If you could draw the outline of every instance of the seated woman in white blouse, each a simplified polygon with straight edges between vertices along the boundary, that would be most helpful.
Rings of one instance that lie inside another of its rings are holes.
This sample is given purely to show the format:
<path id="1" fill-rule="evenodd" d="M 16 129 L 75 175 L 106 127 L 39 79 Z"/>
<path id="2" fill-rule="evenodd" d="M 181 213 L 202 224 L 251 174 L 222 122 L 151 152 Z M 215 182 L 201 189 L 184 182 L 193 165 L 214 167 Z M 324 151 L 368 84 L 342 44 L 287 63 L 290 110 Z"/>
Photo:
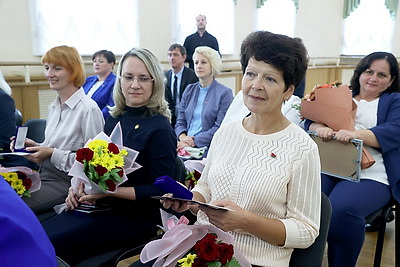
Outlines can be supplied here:
<path id="1" fill-rule="evenodd" d="M 207 159 L 207 163 L 201 177 L 193 190 L 195 200 L 229 208 L 234 211 L 222 211 L 178 201 L 165 201 L 163 206 L 181 212 L 190 209 L 197 217 L 197 224 L 207 225 L 212 224 L 225 231 L 231 232 L 234 237 L 234 247 L 244 255 L 253 266 L 288 266 L 293 248 L 305 248 L 311 245 L 319 234 L 321 193 L 320 182 L 320 161 L 317 146 L 305 131 L 286 118 L 282 112 L 282 103 L 290 99 L 295 89 L 304 78 L 308 64 L 307 51 L 300 39 L 263 31 L 250 33 L 242 43 L 240 60 L 244 75 L 242 81 L 243 101 L 251 114 L 243 119 L 220 127 L 213 137 Z"/>
<path id="2" fill-rule="evenodd" d="M 81 87 L 85 80 L 85 74 L 82 59 L 76 48 L 67 46 L 59 46 L 51 49 L 44 54 L 42 58 L 42 63 L 44 67 L 45 76 L 49 82 L 50 88 L 57 92 L 57 96 L 53 103 L 50 104 L 47 122 L 45 132 L 45 139 L 43 143 L 39 144 L 32 140 L 26 138 L 25 145 L 27 146 L 26 150 L 33 152 L 33 153 L 25 157 L 29 160 L 39 164 L 40 162 L 40 168 L 41 188 L 30 196 L 22 198 L 34 212 L 37 215 L 44 212 L 51 211 L 53 206 L 64 202 L 67 196 L 71 178 L 68 173 L 75 159 L 76 151 L 84 146 L 88 140 L 96 136 L 103 129 L 104 121 L 102 114 L 95 101 L 86 95 Z"/>

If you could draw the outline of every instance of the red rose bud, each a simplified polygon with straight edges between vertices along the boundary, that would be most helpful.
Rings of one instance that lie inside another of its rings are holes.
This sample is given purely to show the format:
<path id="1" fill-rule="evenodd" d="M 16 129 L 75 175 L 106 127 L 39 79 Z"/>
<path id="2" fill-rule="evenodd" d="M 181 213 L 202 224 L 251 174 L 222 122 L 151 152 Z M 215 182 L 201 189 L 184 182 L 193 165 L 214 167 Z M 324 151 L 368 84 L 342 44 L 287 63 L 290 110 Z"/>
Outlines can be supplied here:
<path id="1" fill-rule="evenodd" d="M 27 176 L 24 172 L 18 171 L 17 170 L 17 174 L 20 179 L 24 179 L 28 177 Z"/>
<path id="2" fill-rule="evenodd" d="M 205 239 L 209 239 L 214 241 L 214 243 L 217 239 L 217 236 L 216 235 L 211 233 L 207 233 L 207 235 L 203 238 Z"/>
<path id="3" fill-rule="evenodd" d="M 124 173 L 124 172 L 122 168 L 121 170 L 116 173 L 122 178 Z"/>
<path id="4" fill-rule="evenodd" d="M 28 178 L 24 178 L 26 179 L 22 179 L 23 186 L 24 186 L 26 190 L 30 189 L 32 185 L 32 180 Z"/>
<path id="5" fill-rule="evenodd" d="M 107 186 L 109 191 L 115 191 L 116 187 L 115 183 L 111 180 L 106 180 L 105 182 Z"/>
<path id="6" fill-rule="evenodd" d="M 231 244 L 221 243 L 217 244 L 217 245 L 220 256 L 219 261 L 220 259 L 221 264 L 225 264 L 231 260 L 233 256 L 234 252 L 233 245 Z"/>
<path id="7" fill-rule="evenodd" d="M 76 160 L 82 163 L 83 163 L 83 160 L 90 161 L 93 157 L 94 153 L 91 149 L 87 148 L 81 148 L 83 149 L 79 149 L 76 154 Z"/>
<path id="8" fill-rule="evenodd" d="M 95 167 L 95 171 L 97 172 L 100 177 L 104 175 L 106 173 L 107 173 L 108 170 L 104 167 L 100 165 L 99 165 Z"/>
<path id="9" fill-rule="evenodd" d="M 218 247 L 217 246 L 215 242 L 215 239 L 209 238 L 206 237 L 210 234 L 207 234 L 207 236 L 201 240 L 197 242 L 194 248 L 197 255 L 200 258 L 207 261 L 216 261 L 219 257 Z"/>
<path id="10" fill-rule="evenodd" d="M 108 149 L 111 153 L 116 154 L 120 153 L 119 152 L 119 148 L 113 143 L 109 143 L 108 145 Z"/>
<path id="11" fill-rule="evenodd" d="M 199 180 L 201 176 L 201 173 L 199 171 L 195 170 L 194 171 L 194 176 L 196 180 Z"/>

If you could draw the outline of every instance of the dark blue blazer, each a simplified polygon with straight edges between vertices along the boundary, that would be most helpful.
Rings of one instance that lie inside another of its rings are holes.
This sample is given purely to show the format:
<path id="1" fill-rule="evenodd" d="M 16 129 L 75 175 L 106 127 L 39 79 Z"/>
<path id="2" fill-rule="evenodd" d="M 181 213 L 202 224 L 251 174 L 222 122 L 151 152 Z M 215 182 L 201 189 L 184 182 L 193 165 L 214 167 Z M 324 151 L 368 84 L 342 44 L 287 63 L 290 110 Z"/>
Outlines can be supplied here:
<path id="1" fill-rule="evenodd" d="M 389 182 L 394 198 L 398 201 L 400 201 L 400 168 L 398 168 L 400 161 L 400 93 L 383 93 L 380 97 L 377 114 L 377 125 L 370 129 L 376 137 L 380 145 L 379 151 L 382 153 L 385 167 Z"/>
<path id="2" fill-rule="evenodd" d="M 113 88 L 115 83 L 116 77 L 115 73 L 110 73 L 102 84 L 93 95 L 92 98 L 98 105 L 102 112 L 105 120 L 109 115 L 109 110 L 107 106 L 114 106 L 113 95 Z M 89 77 L 88 76 L 83 86 L 85 94 L 89 94 L 88 93 L 91 88 L 98 80 L 97 74 Z"/>
<path id="3" fill-rule="evenodd" d="M 173 78 L 173 73 L 172 69 L 171 69 L 167 71 L 166 70 L 165 75 L 167 79 L 165 87 L 165 97 L 167 101 L 172 114 L 171 124 L 174 128 L 177 119 L 175 115 L 176 110 L 175 109 L 175 102 L 173 98 L 172 97 L 171 81 Z M 193 70 L 184 66 L 179 91 L 179 100 L 181 100 L 184 91 L 188 85 L 194 83 L 198 82 L 198 78 Z"/>
<path id="4" fill-rule="evenodd" d="M 0 123 L 1 127 L 0 134 L 0 152 L 10 152 L 10 138 L 15 135 L 16 131 L 15 107 L 15 103 L 11 96 L 7 95 L 0 87 Z M 8 156 L 0 158 L 0 164 L 4 167 L 25 166 L 29 167 L 33 169 L 37 169 L 39 167 L 34 163 L 29 161 L 23 157 L 17 156 Z"/>
<path id="5" fill-rule="evenodd" d="M 0 88 L 0 124 L 2 128 L 0 132 L 0 147 L 2 150 L 2 152 L 10 152 L 10 137 L 15 135 L 16 131 L 15 107 L 14 100 Z"/>

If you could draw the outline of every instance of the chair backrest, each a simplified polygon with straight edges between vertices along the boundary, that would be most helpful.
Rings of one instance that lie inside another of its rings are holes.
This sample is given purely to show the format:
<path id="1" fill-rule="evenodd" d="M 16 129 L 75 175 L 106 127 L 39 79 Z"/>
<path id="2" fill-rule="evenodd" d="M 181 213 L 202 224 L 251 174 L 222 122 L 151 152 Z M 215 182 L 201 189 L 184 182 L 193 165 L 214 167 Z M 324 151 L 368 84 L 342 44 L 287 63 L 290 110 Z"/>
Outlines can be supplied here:
<path id="1" fill-rule="evenodd" d="M 332 213 L 332 209 L 330 201 L 328 197 L 323 193 L 321 193 L 321 215 L 319 235 L 311 246 L 305 249 L 294 249 L 290 260 L 289 267 L 312 267 L 321 266 L 322 264 L 326 243 Z"/>
<path id="2" fill-rule="evenodd" d="M 42 119 L 31 119 L 27 121 L 26 121 L 24 125 L 24 126 L 28 126 L 27 138 L 29 138 L 39 143 L 43 142 L 45 138 L 45 134 L 46 120 Z"/>
<path id="3" fill-rule="evenodd" d="M 23 121 L 23 116 L 20 110 L 19 109 L 15 109 L 15 113 L 14 114 L 16 122 L 16 126 L 21 126 Z"/>

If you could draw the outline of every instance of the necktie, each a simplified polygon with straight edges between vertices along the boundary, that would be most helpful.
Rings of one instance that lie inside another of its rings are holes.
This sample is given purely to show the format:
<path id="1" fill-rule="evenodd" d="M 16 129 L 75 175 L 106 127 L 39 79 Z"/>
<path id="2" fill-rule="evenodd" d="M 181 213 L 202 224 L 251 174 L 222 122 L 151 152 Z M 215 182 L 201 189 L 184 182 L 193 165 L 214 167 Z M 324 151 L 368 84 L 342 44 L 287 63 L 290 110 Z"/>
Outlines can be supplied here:
<path id="1" fill-rule="evenodd" d="M 178 78 L 175 74 L 174 76 L 173 91 L 173 99 L 175 100 L 175 104 L 177 105 L 179 101 L 178 88 L 177 84 L 178 82 Z"/>

